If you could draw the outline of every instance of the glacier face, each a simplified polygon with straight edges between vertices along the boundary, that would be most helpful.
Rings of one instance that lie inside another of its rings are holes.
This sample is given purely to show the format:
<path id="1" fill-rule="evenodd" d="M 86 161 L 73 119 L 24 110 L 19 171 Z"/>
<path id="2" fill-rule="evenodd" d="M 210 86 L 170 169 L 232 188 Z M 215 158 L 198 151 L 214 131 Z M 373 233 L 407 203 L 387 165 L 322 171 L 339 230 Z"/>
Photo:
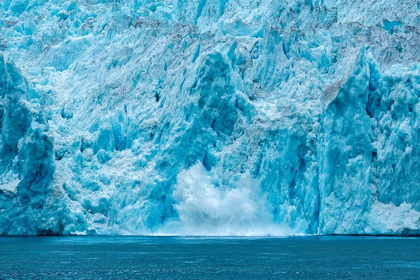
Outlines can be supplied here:
<path id="1" fill-rule="evenodd" d="M 0 6 L 0 234 L 152 234 L 219 235 L 356 234 L 413 234 L 420 230 L 420 4 L 413 0 L 396 1 L 262 0 L 172 0 L 153 1 L 131 0 L 112 1 L 100 0 L 5 0 Z"/>

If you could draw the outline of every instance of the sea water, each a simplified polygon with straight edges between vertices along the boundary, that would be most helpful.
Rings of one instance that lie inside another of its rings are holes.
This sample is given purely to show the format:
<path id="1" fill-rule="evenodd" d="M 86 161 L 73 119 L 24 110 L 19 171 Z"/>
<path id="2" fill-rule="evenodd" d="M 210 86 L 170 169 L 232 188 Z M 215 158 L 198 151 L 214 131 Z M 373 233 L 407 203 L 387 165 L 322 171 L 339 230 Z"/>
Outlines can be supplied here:
<path id="1" fill-rule="evenodd" d="M 150 279 L 305 279 L 420 279 L 420 238 L 338 237 L 243 238 L 215 237 L 155 237 L 129 236 L 107 237 L 77 237 L 0 237 L 0 279 L 131 279 L 135 278 Z"/>

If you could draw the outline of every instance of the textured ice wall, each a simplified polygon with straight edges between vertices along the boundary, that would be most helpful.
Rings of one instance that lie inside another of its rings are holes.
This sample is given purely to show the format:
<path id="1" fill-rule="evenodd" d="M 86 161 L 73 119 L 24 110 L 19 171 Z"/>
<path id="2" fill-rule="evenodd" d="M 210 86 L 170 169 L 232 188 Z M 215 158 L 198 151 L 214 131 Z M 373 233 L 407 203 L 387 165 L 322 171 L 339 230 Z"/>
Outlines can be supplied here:
<path id="1" fill-rule="evenodd" d="M 241 0 L 153 1 L 110 1 L 8 0 L 0 3 L 0 48 L 4 56 L 0 73 L 1 91 L 0 234 L 40 234 L 99 233 L 126 234 L 169 233 L 196 234 L 286 234 L 290 233 L 347 234 L 414 234 L 420 227 L 420 138 L 420 63 L 420 7 L 418 1 L 246 1 Z"/>
<path id="2" fill-rule="evenodd" d="M 53 140 L 49 132 L 43 111 L 39 104 L 40 96 L 29 88 L 26 81 L 18 69 L 11 63 L 5 63 L 4 57 L 0 54 L 0 78 L 1 90 L 0 95 L 1 101 L 0 106 L 0 185 L 0 200 L 1 204 L 0 227 L 0 233 L 17 234 L 47 234 L 51 226 L 56 231 L 55 221 L 49 221 L 50 213 L 55 208 L 46 200 L 54 200 L 50 186 L 54 170 L 53 153 Z"/>

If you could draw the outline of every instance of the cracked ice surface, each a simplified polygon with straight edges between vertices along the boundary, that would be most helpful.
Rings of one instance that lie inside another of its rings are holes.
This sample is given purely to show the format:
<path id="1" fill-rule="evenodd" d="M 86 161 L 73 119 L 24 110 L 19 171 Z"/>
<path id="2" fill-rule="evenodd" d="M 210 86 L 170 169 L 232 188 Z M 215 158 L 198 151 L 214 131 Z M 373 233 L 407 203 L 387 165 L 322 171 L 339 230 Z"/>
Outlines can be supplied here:
<path id="1" fill-rule="evenodd" d="M 0 234 L 173 234 L 196 235 L 379 234 L 415 234 L 420 228 L 420 15 L 420 4 L 413 0 L 395 1 L 320 1 L 174 0 L 152 1 L 130 0 L 112 1 L 7 0 L 0 3 L 0 198 Z"/>

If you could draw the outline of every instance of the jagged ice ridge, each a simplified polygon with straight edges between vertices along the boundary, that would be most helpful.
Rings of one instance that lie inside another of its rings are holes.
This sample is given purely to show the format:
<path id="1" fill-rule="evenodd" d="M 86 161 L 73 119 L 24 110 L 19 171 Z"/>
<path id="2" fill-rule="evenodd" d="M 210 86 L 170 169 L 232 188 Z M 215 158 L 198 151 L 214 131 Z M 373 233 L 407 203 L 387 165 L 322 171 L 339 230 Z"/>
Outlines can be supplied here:
<path id="1" fill-rule="evenodd" d="M 234 235 L 345 234 L 420 234 L 420 2 L 413 0 L 366 1 L 298 0 L 293 1 L 209 0 L 113 1 L 101 0 L 3 0 L 0 4 L 0 234 L 145 234 Z"/>

